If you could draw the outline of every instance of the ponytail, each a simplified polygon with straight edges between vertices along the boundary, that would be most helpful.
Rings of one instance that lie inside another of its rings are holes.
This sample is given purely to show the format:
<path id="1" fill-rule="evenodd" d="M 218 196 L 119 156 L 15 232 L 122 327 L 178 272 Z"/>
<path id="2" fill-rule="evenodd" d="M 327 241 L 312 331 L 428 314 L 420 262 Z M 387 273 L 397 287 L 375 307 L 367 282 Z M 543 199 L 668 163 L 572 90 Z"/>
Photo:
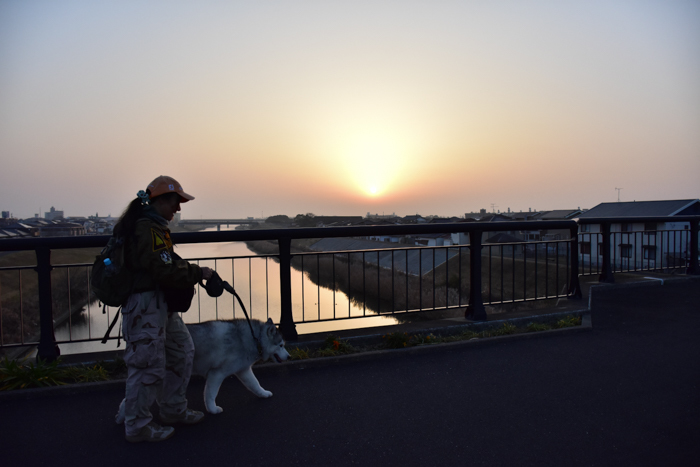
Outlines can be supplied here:
<path id="1" fill-rule="evenodd" d="M 134 232 L 136 221 L 143 216 L 143 207 L 142 200 L 138 197 L 131 201 L 120 217 L 120 218 L 115 226 L 113 232 L 116 237 L 131 235 Z"/>

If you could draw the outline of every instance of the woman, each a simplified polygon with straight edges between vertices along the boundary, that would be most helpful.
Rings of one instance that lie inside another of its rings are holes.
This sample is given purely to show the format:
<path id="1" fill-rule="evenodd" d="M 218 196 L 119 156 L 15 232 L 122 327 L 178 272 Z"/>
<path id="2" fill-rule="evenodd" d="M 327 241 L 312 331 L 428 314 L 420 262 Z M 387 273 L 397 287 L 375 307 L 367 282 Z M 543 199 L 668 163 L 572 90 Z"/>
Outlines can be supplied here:
<path id="1" fill-rule="evenodd" d="M 140 191 L 137 198 L 131 202 L 114 228 L 115 235 L 126 238 L 125 262 L 128 268 L 135 273 L 134 291 L 122 308 L 123 318 L 122 328 L 126 346 L 124 357 L 128 370 L 125 397 L 116 420 L 125 422 L 126 439 L 131 442 L 160 441 L 169 438 L 175 432 L 172 427 L 159 425 L 153 422 L 150 407 L 157 400 L 160 412 L 160 420 L 167 424 L 181 423 L 194 424 L 202 420 L 204 413 L 187 408 L 186 390 L 191 373 L 194 349 L 191 337 L 179 314 L 175 312 L 169 312 L 164 293 L 168 288 L 189 289 L 202 280 L 208 280 L 212 274 L 212 269 L 189 263 L 174 254 L 168 223 L 180 209 L 180 204 L 195 198 L 184 192 L 180 184 L 171 177 L 161 176 L 150 182 L 146 191 Z"/>

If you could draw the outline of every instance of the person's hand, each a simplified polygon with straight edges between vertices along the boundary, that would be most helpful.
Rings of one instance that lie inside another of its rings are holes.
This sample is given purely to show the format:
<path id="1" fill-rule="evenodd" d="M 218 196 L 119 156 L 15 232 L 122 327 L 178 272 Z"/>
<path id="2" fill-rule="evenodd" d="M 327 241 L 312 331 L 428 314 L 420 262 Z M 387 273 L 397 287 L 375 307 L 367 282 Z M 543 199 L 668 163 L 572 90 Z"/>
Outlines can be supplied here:
<path id="1" fill-rule="evenodd" d="M 207 267 L 203 267 L 201 268 L 202 272 L 202 279 L 207 281 L 212 277 L 213 271 L 211 268 Z"/>

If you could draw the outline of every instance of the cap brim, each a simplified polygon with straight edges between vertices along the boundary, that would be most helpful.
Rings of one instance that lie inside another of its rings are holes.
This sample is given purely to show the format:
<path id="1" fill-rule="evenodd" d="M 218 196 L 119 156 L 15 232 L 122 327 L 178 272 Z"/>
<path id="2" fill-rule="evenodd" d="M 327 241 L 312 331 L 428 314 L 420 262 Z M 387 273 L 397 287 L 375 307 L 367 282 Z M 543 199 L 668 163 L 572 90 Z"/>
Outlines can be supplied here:
<path id="1" fill-rule="evenodd" d="M 195 199 L 194 196 L 192 196 L 186 193 L 182 192 L 181 192 L 177 194 L 179 194 L 181 198 L 181 203 L 184 203 Z"/>

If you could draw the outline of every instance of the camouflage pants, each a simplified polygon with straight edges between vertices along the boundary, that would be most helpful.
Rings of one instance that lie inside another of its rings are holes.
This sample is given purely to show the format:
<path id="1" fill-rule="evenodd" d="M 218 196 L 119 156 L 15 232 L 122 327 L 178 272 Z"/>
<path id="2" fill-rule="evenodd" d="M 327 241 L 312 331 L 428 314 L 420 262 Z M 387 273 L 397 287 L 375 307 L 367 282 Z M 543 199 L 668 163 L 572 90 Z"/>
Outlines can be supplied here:
<path id="1" fill-rule="evenodd" d="M 186 391 L 192 371 L 194 348 L 190 334 L 178 313 L 167 313 L 167 306 L 161 293 L 150 291 L 131 295 L 122 310 L 123 315 L 122 328 L 126 346 L 124 357 L 128 370 L 125 399 L 125 427 L 127 435 L 134 435 L 153 419 L 150 409 L 154 401 L 158 402 L 161 414 L 173 416 L 186 410 L 187 406 Z"/>

